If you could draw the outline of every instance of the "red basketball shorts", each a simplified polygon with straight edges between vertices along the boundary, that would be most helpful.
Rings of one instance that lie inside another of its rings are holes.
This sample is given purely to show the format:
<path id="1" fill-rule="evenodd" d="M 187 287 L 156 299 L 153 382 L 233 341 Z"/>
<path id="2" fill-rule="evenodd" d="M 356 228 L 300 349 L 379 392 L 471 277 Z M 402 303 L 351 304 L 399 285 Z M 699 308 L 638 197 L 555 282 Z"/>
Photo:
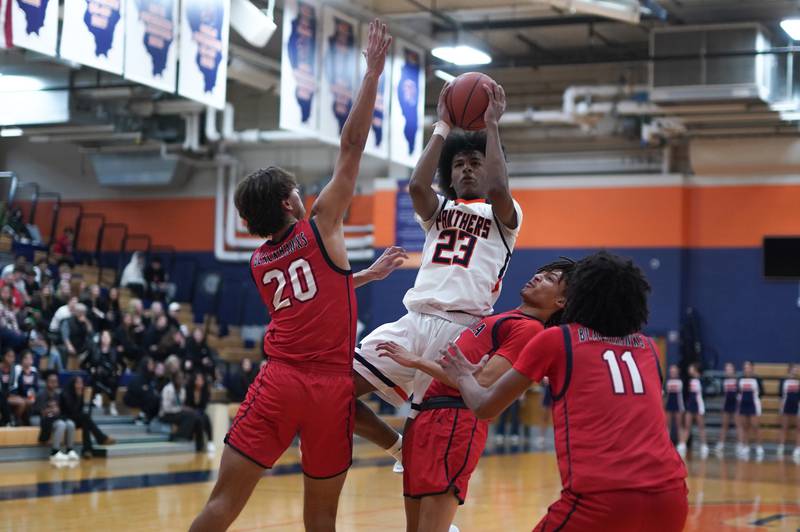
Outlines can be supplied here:
<path id="1" fill-rule="evenodd" d="M 476 467 L 485 446 L 488 430 L 488 422 L 477 419 L 470 410 L 459 408 L 440 408 L 421 411 L 404 435 L 402 448 L 404 472 L 403 476 L 404 496 L 414 498 L 442 494 L 453 488 L 459 504 L 463 504 L 467 494 L 469 480 Z"/>
<path id="2" fill-rule="evenodd" d="M 225 443 L 237 452 L 263 468 L 270 468 L 292 443 L 295 436 L 299 434 L 303 471 L 306 476 L 316 479 L 331 478 L 344 472 L 351 466 L 355 408 L 354 387 L 352 369 L 331 370 L 327 367 L 323 370 L 308 364 L 291 364 L 272 358 L 261 370 L 249 389 L 225 439 Z"/>
<path id="3" fill-rule="evenodd" d="M 576 495 L 567 490 L 562 491 L 561 498 L 550 506 L 546 515 L 535 528 L 533 532 L 552 532 L 557 530 L 563 532 L 682 532 L 688 513 L 687 489 L 684 480 L 673 483 L 662 491 L 623 490 L 580 495 Z"/>

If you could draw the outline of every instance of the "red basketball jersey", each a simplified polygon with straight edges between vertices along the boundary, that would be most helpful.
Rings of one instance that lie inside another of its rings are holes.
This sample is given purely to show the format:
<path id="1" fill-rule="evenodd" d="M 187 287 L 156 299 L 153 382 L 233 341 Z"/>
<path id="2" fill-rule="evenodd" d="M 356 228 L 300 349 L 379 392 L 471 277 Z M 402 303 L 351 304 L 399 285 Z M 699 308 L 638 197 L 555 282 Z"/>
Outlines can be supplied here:
<path id="1" fill-rule="evenodd" d="M 544 325 L 537 319 L 526 315 L 518 310 L 513 310 L 484 318 L 475 326 L 462 332 L 456 343 L 469 361 L 473 363 L 479 362 L 485 354 L 501 356 L 505 358 L 513 365 L 523 349 L 534 336 L 544 330 Z M 444 396 L 460 397 L 460 391 L 450 387 L 439 381 L 434 380 L 429 387 L 425 397 Z"/>
<path id="2" fill-rule="evenodd" d="M 293 362 L 314 363 L 322 366 L 351 367 L 356 337 L 357 307 L 351 271 L 338 268 L 328 256 L 314 220 L 299 220 L 280 241 L 267 241 L 253 253 L 250 263 L 252 276 L 271 317 L 264 339 L 264 352 L 268 356 Z"/>
<path id="3" fill-rule="evenodd" d="M 548 376 L 552 392 L 556 450 L 563 487 L 577 494 L 617 490 L 640 489 L 656 490 L 686 476 L 685 467 L 669 439 L 662 404 L 662 379 L 658 356 L 651 339 L 639 333 L 622 338 L 608 338 L 577 324 L 549 328 L 526 345 L 514 368 L 535 382 Z"/>

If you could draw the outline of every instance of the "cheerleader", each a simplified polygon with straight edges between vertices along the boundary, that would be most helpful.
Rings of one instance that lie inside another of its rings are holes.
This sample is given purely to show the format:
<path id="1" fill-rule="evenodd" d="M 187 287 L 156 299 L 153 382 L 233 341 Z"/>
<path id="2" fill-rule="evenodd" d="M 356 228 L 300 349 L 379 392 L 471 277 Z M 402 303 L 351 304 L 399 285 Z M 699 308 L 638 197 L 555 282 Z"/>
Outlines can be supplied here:
<path id="1" fill-rule="evenodd" d="M 685 453 L 686 448 L 686 444 L 690 435 L 693 422 L 696 422 L 701 445 L 700 450 L 700 457 L 704 459 L 709 455 L 709 449 L 706 439 L 704 416 L 705 412 L 705 407 L 702 392 L 702 385 L 700 379 L 701 375 L 698 364 L 694 363 L 688 367 L 689 378 L 689 389 L 686 399 L 685 427 L 683 433 L 682 449 Z"/>
<path id="2" fill-rule="evenodd" d="M 737 434 L 737 441 L 741 440 L 739 433 L 739 428 L 736 415 L 738 402 L 738 380 L 736 377 L 735 365 L 731 363 L 725 363 L 724 376 L 722 386 L 724 398 L 720 436 L 715 448 L 715 453 L 719 455 L 723 454 L 728 431 L 731 421 L 734 421 Z"/>
<path id="3" fill-rule="evenodd" d="M 786 437 L 789 429 L 790 419 L 794 418 L 797 419 L 800 401 L 800 368 L 794 364 L 789 364 L 787 377 L 780 382 L 781 399 L 781 405 L 780 409 L 781 419 L 781 431 L 777 453 L 779 457 L 783 456 L 785 448 Z M 794 453 L 795 459 L 800 458 L 800 447 L 796 446 Z M 797 421 L 795 427 L 797 430 Z M 800 432 L 797 437 L 800 438 Z"/>
<path id="4" fill-rule="evenodd" d="M 737 455 L 742 459 L 749 458 L 751 443 L 755 445 L 756 458 L 759 460 L 763 459 L 764 451 L 760 441 L 759 430 L 760 416 L 762 411 L 760 398 L 763 392 L 762 380 L 755 376 L 752 362 L 746 361 L 743 366 L 743 376 L 738 379 L 738 412 L 740 431 L 740 440 Z"/>
<path id="5" fill-rule="evenodd" d="M 683 458 L 686 453 L 685 439 L 683 435 L 683 415 L 685 410 L 683 396 L 683 382 L 680 378 L 679 369 L 677 365 L 671 365 L 669 368 L 669 377 L 666 383 L 666 400 L 665 407 L 670 433 L 673 426 L 677 427 L 678 445 L 677 450 Z"/>

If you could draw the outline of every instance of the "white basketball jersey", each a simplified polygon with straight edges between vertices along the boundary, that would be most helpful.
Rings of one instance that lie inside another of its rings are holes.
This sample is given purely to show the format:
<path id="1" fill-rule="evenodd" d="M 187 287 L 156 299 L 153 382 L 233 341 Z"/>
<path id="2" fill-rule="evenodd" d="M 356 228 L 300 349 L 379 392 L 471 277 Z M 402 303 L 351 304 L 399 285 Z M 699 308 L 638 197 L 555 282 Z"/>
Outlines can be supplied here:
<path id="1" fill-rule="evenodd" d="M 439 206 L 434 216 L 427 221 L 418 220 L 426 234 L 421 265 L 413 288 L 406 293 L 403 302 L 409 311 L 431 314 L 453 319 L 453 313 L 465 314 L 464 318 L 488 316 L 493 313 L 493 306 L 501 292 L 502 279 L 507 269 L 522 222 L 522 212 L 518 203 L 514 201 L 517 218 L 517 227 L 513 230 L 506 227 L 494 216 L 491 205 L 482 200 L 468 201 L 447 199 L 439 195 Z"/>

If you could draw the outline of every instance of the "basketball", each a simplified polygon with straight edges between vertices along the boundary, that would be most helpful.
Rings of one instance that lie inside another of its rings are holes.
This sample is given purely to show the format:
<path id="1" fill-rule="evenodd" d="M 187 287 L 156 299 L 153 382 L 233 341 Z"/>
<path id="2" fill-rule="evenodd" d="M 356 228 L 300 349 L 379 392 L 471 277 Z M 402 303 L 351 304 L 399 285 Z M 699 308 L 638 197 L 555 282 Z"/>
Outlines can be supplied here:
<path id="1" fill-rule="evenodd" d="M 488 86 L 495 81 L 485 74 L 478 72 L 468 72 L 457 77 L 451 84 L 447 97 L 447 105 L 453 125 L 462 129 L 472 131 L 483 129 L 485 125 L 483 117 L 489 102 L 488 97 L 482 86 Z"/>

